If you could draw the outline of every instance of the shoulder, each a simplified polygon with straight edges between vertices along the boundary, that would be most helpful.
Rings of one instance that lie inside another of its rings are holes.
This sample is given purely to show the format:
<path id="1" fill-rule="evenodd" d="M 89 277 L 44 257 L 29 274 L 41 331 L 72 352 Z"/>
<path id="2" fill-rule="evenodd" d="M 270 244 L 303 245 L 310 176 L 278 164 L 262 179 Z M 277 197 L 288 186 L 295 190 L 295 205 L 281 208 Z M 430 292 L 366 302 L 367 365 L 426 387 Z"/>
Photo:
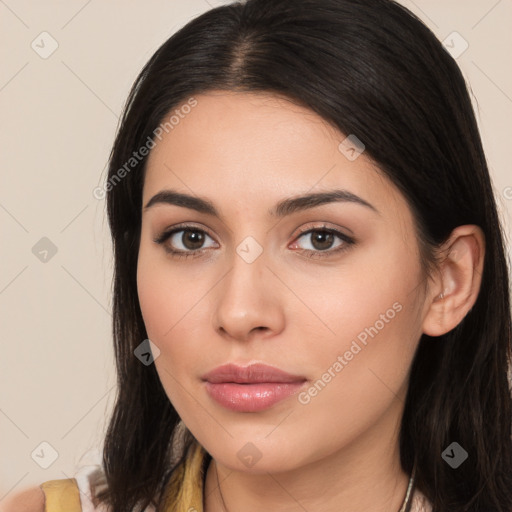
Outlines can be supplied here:
<path id="1" fill-rule="evenodd" d="M 33 486 L 15 494 L 11 497 L 6 498 L 6 501 L 0 504 L 1 508 L 0 509 L 1 512 L 45 512 L 45 496 L 43 490 L 38 486 Z"/>
<path id="2" fill-rule="evenodd" d="M 1 504 L 0 512 L 82 512 L 81 500 L 76 480 L 73 478 L 65 479 L 51 480 L 44 482 L 38 486 L 31 487 L 17 493 Z"/>

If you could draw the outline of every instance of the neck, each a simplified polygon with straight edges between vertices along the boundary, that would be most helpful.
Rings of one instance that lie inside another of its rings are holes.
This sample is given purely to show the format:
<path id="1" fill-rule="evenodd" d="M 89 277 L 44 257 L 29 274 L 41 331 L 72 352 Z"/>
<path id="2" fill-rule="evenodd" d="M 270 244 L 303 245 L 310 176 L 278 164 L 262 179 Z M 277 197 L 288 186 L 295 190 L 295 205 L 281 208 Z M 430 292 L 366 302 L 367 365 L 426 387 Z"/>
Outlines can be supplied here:
<path id="1" fill-rule="evenodd" d="M 264 509 L 279 512 L 303 512 L 310 509 L 320 512 L 398 512 L 405 498 L 410 476 L 402 470 L 399 458 L 399 424 L 395 410 L 362 434 L 349 445 L 326 457 L 286 472 L 275 471 L 262 474 L 255 474 L 231 469 L 212 459 L 207 470 L 205 484 L 205 512 L 259 512 Z M 217 485 L 217 476 L 221 487 Z"/>

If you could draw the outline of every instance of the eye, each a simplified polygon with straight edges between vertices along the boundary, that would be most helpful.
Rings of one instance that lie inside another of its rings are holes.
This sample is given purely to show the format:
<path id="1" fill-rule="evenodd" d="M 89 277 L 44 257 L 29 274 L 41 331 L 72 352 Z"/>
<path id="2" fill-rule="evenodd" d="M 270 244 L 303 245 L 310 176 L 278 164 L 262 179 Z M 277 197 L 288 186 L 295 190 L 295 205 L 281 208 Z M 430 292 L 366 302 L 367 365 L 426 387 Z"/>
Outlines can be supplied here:
<path id="1" fill-rule="evenodd" d="M 178 258 L 197 257 L 202 255 L 208 248 L 216 247 L 216 243 L 206 231 L 195 226 L 187 225 L 180 225 L 165 231 L 152 240 L 158 244 L 163 246 L 165 251 L 173 256 Z M 303 230 L 292 245 L 291 249 L 298 249 L 308 257 L 313 258 L 327 257 L 346 250 L 355 244 L 355 240 L 341 232 L 335 229 L 324 226 Z M 305 247 L 298 242 L 302 239 L 306 240 Z M 212 243 L 205 247 L 204 245 L 208 238 Z"/>
<path id="2" fill-rule="evenodd" d="M 305 256 L 316 258 L 329 256 L 348 249 L 355 244 L 355 240 L 341 232 L 340 231 L 323 226 L 303 231 L 293 244 L 292 248 L 298 248 L 305 252 Z M 302 245 L 296 241 L 303 239 L 307 242 Z"/>
<path id="3" fill-rule="evenodd" d="M 194 226 L 182 225 L 171 229 L 162 233 L 154 239 L 155 243 L 163 245 L 165 250 L 169 253 L 178 257 L 187 257 L 199 255 L 208 247 L 215 246 L 215 242 L 205 231 Z M 203 246 L 208 237 L 213 243 L 213 245 Z"/>

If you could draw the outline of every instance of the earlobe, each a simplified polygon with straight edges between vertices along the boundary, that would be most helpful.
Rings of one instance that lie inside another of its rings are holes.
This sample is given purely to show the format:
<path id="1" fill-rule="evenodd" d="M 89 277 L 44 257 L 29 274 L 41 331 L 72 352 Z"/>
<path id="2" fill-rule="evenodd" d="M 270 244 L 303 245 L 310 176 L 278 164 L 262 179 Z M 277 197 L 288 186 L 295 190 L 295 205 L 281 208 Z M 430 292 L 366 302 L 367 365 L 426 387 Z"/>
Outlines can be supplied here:
<path id="1" fill-rule="evenodd" d="M 476 302 L 481 284 L 485 251 L 485 237 L 480 227 L 473 225 L 465 225 L 455 228 L 449 238 L 440 249 L 441 257 L 438 275 L 430 287 L 431 293 L 425 300 L 429 301 L 423 323 L 423 333 L 432 336 L 440 336 L 455 328 L 464 318 Z"/>

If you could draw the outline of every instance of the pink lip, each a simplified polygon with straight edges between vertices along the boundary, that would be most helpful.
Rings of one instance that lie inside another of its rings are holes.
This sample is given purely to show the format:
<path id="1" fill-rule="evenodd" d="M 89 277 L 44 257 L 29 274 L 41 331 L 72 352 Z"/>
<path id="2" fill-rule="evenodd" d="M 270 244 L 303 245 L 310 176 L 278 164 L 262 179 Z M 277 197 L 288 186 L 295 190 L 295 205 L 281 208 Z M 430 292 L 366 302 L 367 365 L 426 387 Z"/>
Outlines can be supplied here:
<path id="1" fill-rule="evenodd" d="M 303 386 L 306 379 L 305 377 L 293 375 L 273 367 L 259 363 L 244 367 L 233 364 L 223 365 L 206 374 L 202 378 L 205 382 L 205 389 L 213 399 L 226 408 L 240 412 L 256 412 L 266 409 L 297 392 Z"/>

